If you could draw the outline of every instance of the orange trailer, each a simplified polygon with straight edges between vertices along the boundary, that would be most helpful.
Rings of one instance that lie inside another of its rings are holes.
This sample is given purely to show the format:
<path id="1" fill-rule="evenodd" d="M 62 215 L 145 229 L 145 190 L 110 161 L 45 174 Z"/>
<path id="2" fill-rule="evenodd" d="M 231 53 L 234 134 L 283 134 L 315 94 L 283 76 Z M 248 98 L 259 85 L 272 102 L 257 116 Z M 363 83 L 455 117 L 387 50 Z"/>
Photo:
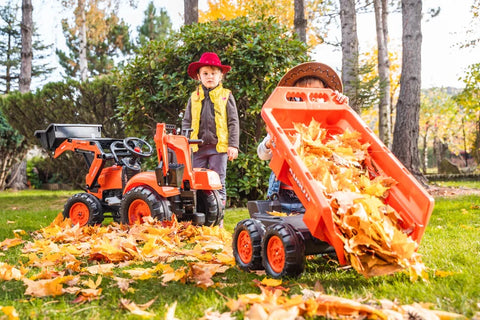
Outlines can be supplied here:
<path id="1" fill-rule="evenodd" d="M 322 190 L 318 189 L 318 185 L 289 140 L 288 135 L 295 132 L 294 123 L 308 124 L 314 119 L 327 129 L 327 135 L 339 134 L 348 129 L 361 133 L 360 144 L 369 143 L 368 154 L 364 164 L 373 179 L 376 174 L 394 178 L 398 183 L 391 188 L 385 202 L 401 216 L 404 225 L 398 226 L 419 244 L 423 235 L 434 206 L 433 199 L 410 173 L 351 108 L 346 104 L 340 104 L 334 99 L 336 94 L 330 89 L 283 87 L 277 87 L 262 108 L 262 115 L 272 140 L 273 157 L 270 162 L 270 166 L 279 180 L 291 186 L 305 208 L 305 212 L 299 215 L 282 217 L 267 214 L 279 207 L 272 201 L 250 201 L 248 205 L 251 218 L 241 221 L 236 227 L 233 240 L 234 256 L 240 268 L 248 270 L 264 268 L 272 276 L 298 275 L 303 272 L 305 255 L 323 253 L 334 250 L 340 264 L 347 264 L 344 252 L 344 246 L 338 229 L 333 220 L 332 210 Z"/>

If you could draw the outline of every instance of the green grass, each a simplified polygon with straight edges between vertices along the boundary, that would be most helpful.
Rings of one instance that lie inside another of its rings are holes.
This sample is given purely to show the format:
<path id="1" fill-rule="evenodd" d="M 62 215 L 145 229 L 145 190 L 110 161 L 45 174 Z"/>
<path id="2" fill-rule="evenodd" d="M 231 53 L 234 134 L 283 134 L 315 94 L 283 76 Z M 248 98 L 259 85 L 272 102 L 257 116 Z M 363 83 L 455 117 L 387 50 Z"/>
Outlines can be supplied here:
<path id="1" fill-rule="evenodd" d="M 480 181 L 443 181 L 439 182 L 435 182 L 435 186 L 436 185 L 444 187 L 466 188 L 480 189 Z"/>
<path id="2" fill-rule="evenodd" d="M 477 277 L 480 267 L 480 202 L 478 196 L 465 196 L 454 198 L 436 198 L 435 208 L 422 240 L 419 250 L 428 269 L 429 280 L 412 282 L 405 273 L 369 278 L 365 278 L 352 269 L 340 269 L 336 263 L 319 256 L 308 260 L 304 274 L 298 279 L 285 279 L 282 285 L 290 290 L 289 295 L 301 292 L 304 287 L 312 289 L 319 282 L 326 293 L 348 298 L 383 299 L 395 300 L 402 304 L 421 302 L 431 303 L 435 309 L 459 313 L 471 318 L 480 310 L 480 284 Z M 171 282 L 164 287 L 158 279 L 138 280 L 131 284 L 132 292 L 122 293 L 106 275 L 101 284 L 103 291 L 100 299 L 82 304 L 73 303 L 75 296 L 67 294 L 50 298 L 33 298 L 24 295 L 25 287 L 21 281 L 0 281 L 0 306 L 14 306 L 22 319 L 139 319 L 118 306 L 122 297 L 140 304 L 156 299 L 148 311 L 156 314 L 155 319 L 165 319 L 166 306 L 178 302 L 175 315 L 179 319 L 200 319 L 208 308 L 222 312 L 228 311 L 225 296 L 236 300 L 240 294 L 260 292 L 254 284 L 253 279 L 262 280 L 265 276 L 244 272 L 236 268 L 231 268 L 224 274 L 215 275 L 214 280 L 220 285 L 205 290 L 190 284 Z M 48 225 L 62 209 L 66 199 L 75 191 L 44 191 L 35 190 L 19 192 L 0 192 L 0 240 L 13 237 L 13 230 L 20 229 L 30 232 Z M 247 209 L 227 209 L 224 227 L 231 232 L 238 221 L 248 217 Z M 6 251 L 0 252 L 1 261 L 19 266 L 18 261 L 26 261 L 21 252 L 21 245 Z M 237 314 L 239 320 L 244 317 Z"/>

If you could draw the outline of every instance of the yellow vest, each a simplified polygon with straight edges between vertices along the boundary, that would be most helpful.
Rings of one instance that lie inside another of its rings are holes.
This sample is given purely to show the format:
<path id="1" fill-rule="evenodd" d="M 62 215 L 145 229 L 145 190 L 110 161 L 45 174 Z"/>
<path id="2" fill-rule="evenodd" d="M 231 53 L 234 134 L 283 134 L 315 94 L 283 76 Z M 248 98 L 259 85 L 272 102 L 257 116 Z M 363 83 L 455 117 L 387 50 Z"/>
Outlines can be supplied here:
<path id="1" fill-rule="evenodd" d="M 228 126 L 226 106 L 230 94 L 230 90 L 223 88 L 220 83 L 217 87 L 209 92 L 210 99 L 213 102 L 215 114 L 216 132 L 218 140 L 216 147 L 217 152 L 223 153 L 228 151 Z M 198 139 L 199 128 L 200 124 L 200 118 L 202 107 L 202 102 L 205 97 L 202 85 L 199 85 L 199 89 L 191 94 L 191 111 L 192 121 L 191 125 L 193 130 L 191 134 L 191 139 Z M 198 145 L 193 145 L 192 148 L 195 153 L 198 149 Z"/>

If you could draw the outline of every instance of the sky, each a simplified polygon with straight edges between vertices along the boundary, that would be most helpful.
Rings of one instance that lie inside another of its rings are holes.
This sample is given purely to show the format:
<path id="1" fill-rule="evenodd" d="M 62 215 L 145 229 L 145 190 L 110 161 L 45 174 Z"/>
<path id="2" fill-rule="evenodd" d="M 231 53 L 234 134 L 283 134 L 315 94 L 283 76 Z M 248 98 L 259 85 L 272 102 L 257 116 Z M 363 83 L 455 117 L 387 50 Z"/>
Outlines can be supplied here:
<path id="1" fill-rule="evenodd" d="M 480 35 L 480 23 L 471 26 L 471 20 L 470 7 L 473 0 L 423 0 L 423 11 L 425 12 L 431 7 L 441 7 L 440 14 L 434 18 L 424 19 L 422 23 L 422 88 L 441 87 L 455 87 L 459 88 L 463 86 L 459 78 L 464 75 L 467 67 L 471 64 L 480 62 L 480 46 L 473 49 L 461 49 L 457 43 L 465 39 L 468 28 L 475 28 L 475 33 Z M 65 42 L 61 29 L 58 16 L 62 14 L 57 1 L 41 0 L 33 0 L 34 10 L 34 21 L 46 43 L 51 43 L 60 48 L 65 47 Z M 375 46 L 376 39 L 375 32 L 375 26 L 373 14 L 363 14 L 358 17 L 357 25 L 360 49 L 362 51 L 371 51 Z M 312 53 L 312 59 L 328 64 L 339 72 L 341 68 L 341 52 L 328 45 L 319 45 Z M 119 16 L 134 30 L 142 23 L 144 12 L 150 0 L 138 0 L 136 9 L 127 6 L 120 10 Z M 166 9 L 176 30 L 180 28 L 183 23 L 183 1 L 175 0 L 154 0 L 157 9 L 162 8 Z M 401 30 L 402 26 L 401 13 L 389 15 L 389 30 L 390 36 L 389 49 L 399 51 L 401 50 Z M 199 0 L 199 9 L 205 9 L 207 0 Z M 340 34 L 338 29 L 329 31 L 334 35 Z M 53 77 L 59 77 L 58 70 Z"/>

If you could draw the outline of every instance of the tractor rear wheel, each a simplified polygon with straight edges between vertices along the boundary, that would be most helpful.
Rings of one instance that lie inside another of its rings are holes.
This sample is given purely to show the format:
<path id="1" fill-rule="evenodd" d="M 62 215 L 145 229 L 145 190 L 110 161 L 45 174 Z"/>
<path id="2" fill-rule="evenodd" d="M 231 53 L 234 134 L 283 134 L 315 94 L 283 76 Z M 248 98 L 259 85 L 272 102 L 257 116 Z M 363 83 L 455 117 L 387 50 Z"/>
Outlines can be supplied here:
<path id="1" fill-rule="evenodd" d="M 224 207 L 220 196 L 217 190 L 196 190 L 197 200 L 197 212 L 205 213 L 205 225 L 210 226 L 214 226 L 219 224 L 223 220 L 224 212 Z"/>
<path id="2" fill-rule="evenodd" d="M 81 226 L 90 225 L 94 225 L 102 223 L 104 218 L 103 213 L 103 208 L 98 198 L 88 193 L 77 193 L 68 199 L 64 207 L 63 214 L 64 218 L 70 218 L 73 225 L 79 224 Z"/>
<path id="3" fill-rule="evenodd" d="M 170 210 L 169 201 L 150 188 L 142 186 L 138 186 L 127 192 L 123 198 L 120 210 L 121 219 L 122 223 L 131 225 L 137 223 L 144 223 L 143 218 L 150 216 L 160 221 L 169 220 L 171 219 L 172 214 Z"/>
<path id="4" fill-rule="evenodd" d="M 291 225 L 286 223 L 278 223 L 267 227 L 262 243 L 262 258 L 264 267 L 267 273 L 273 277 L 278 278 L 286 276 L 290 276 L 294 277 L 298 276 L 304 271 L 305 265 L 305 246 L 303 240 Z"/>
<path id="5" fill-rule="evenodd" d="M 237 264 L 242 270 L 262 270 L 261 243 L 262 237 L 265 231 L 263 224 L 260 221 L 252 219 L 241 220 L 236 226 L 233 235 L 233 241 L 232 245 L 233 249 L 233 253 Z"/>

